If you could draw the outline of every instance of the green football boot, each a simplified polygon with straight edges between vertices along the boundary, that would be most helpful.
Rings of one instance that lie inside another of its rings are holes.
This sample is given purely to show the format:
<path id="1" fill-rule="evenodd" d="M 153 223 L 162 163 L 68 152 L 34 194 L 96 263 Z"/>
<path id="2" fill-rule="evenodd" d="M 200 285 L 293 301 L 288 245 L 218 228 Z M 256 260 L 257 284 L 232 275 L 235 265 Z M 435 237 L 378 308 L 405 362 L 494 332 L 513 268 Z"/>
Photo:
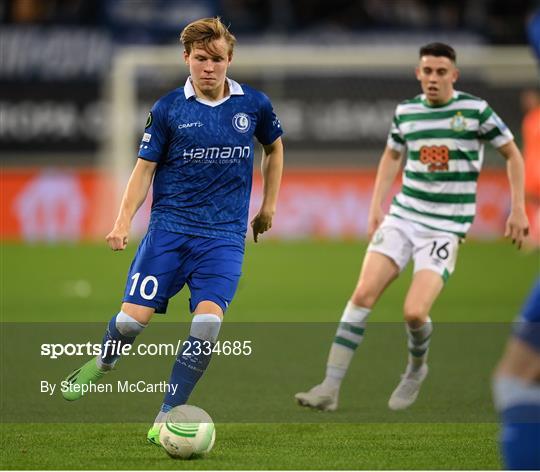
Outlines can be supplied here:
<path id="1" fill-rule="evenodd" d="M 149 430 L 147 434 L 147 441 L 150 443 L 159 447 L 161 447 L 160 438 L 160 434 L 161 428 L 163 425 L 163 423 L 154 423 L 154 424 Z"/>
<path id="2" fill-rule="evenodd" d="M 69 401 L 74 401 L 80 399 L 89 390 L 83 386 L 98 382 L 109 370 L 101 370 L 97 365 L 96 358 L 92 358 L 81 367 L 70 373 L 63 381 L 61 390 L 63 398 Z"/>

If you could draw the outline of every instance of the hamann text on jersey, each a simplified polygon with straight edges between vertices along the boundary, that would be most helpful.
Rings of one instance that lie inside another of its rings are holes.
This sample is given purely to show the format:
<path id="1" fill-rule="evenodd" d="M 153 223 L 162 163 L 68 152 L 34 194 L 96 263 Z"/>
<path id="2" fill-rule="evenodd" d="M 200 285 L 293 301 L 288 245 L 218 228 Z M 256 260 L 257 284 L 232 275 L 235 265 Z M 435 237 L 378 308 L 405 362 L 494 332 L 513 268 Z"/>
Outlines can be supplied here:
<path id="1" fill-rule="evenodd" d="M 252 181 L 254 150 L 253 136 L 264 146 L 272 143 L 283 133 L 280 124 L 274 113 L 269 99 L 261 92 L 227 79 L 230 94 L 226 99 L 216 102 L 198 101 L 189 77 L 184 87 L 176 89 L 157 101 L 149 114 L 139 151 L 139 158 L 158 163 L 153 184 L 153 199 L 149 229 L 159 229 L 186 234 L 239 241 L 245 239 Z"/>
<path id="2" fill-rule="evenodd" d="M 403 173 L 402 188 L 393 200 L 389 214 L 419 223 L 428 227 L 453 233 L 461 237 L 465 236 L 473 221 L 476 211 L 477 180 L 482 167 L 484 142 L 490 142 L 496 149 L 513 140 L 513 135 L 499 117 L 484 100 L 463 92 L 455 91 L 449 103 L 437 106 L 428 104 L 424 95 L 402 102 L 396 109 L 387 145 L 398 152 L 406 151 L 407 159 Z"/>

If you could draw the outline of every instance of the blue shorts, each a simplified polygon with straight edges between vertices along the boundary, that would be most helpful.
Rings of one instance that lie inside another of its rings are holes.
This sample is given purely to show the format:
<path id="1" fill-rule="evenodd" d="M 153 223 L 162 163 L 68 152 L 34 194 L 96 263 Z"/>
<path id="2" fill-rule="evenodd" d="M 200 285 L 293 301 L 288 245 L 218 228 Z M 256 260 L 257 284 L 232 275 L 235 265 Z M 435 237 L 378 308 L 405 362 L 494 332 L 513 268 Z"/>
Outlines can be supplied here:
<path id="1" fill-rule="evenodd" d="M 540 278 L 535 283 L 530 295 L 525 304 L 521 315 L 515 323 L 514 335 L 527 343 L 536 350 L 540 352 Z"/>
<path id="2" fill-rule="evenodd" d="M 192 313 L 201 301 L 211 301 L 219 305 L 224 313 L 232 300 L 239 282 L 244 253 L 244 244 L 230 241 L 176 233 L 156 229 L 149 231 L 141 242 L 130 268 L 124 294 L 123 302 L 155 308 L 156 313 L 165 313 L 169 300 L 187 284 L 190 290 L 190 310 Z"/>

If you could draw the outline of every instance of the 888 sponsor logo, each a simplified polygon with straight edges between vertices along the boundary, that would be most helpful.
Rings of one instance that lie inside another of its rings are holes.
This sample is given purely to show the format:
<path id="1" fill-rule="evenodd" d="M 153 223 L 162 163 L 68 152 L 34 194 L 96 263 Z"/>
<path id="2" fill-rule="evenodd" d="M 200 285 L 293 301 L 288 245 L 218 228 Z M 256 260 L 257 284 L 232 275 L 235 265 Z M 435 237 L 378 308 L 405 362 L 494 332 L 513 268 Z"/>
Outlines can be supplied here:
<path id="1" fill-rule="evenodd" d="M 428 165 L 428 172 L 443 171 L 449 171 L 449 166 L 450 152 L 448 147 L 444 145 L 439 146 L 434 145 L 430 146 L 421 146 L 420 151 L 419 159 L 422 163 Z"/>

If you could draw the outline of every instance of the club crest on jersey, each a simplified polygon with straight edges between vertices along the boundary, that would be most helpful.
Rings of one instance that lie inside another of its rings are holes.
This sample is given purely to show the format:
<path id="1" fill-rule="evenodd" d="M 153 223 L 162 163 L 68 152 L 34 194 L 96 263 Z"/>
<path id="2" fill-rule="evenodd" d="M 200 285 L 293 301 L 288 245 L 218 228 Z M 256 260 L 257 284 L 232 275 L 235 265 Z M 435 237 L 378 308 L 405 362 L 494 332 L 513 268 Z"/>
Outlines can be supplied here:
<path id="1" fill-rule="evenodd" d="M 241 133 L 244 133 L 248 131 L 250 127 L 251 123 L 251 121 L 249 117 L 246 113 L 238 113 L 236 114 L 235 114 L 232 120 L 232 124 L 235 130 Z"/>
<path id="2" fill-rule="evenodd" d="M 457 112 L 451 120 L 450 125 L 453 131 L 459 132 L 465 130 L 467 125 L 467 123 L 461 112 Z"/>

